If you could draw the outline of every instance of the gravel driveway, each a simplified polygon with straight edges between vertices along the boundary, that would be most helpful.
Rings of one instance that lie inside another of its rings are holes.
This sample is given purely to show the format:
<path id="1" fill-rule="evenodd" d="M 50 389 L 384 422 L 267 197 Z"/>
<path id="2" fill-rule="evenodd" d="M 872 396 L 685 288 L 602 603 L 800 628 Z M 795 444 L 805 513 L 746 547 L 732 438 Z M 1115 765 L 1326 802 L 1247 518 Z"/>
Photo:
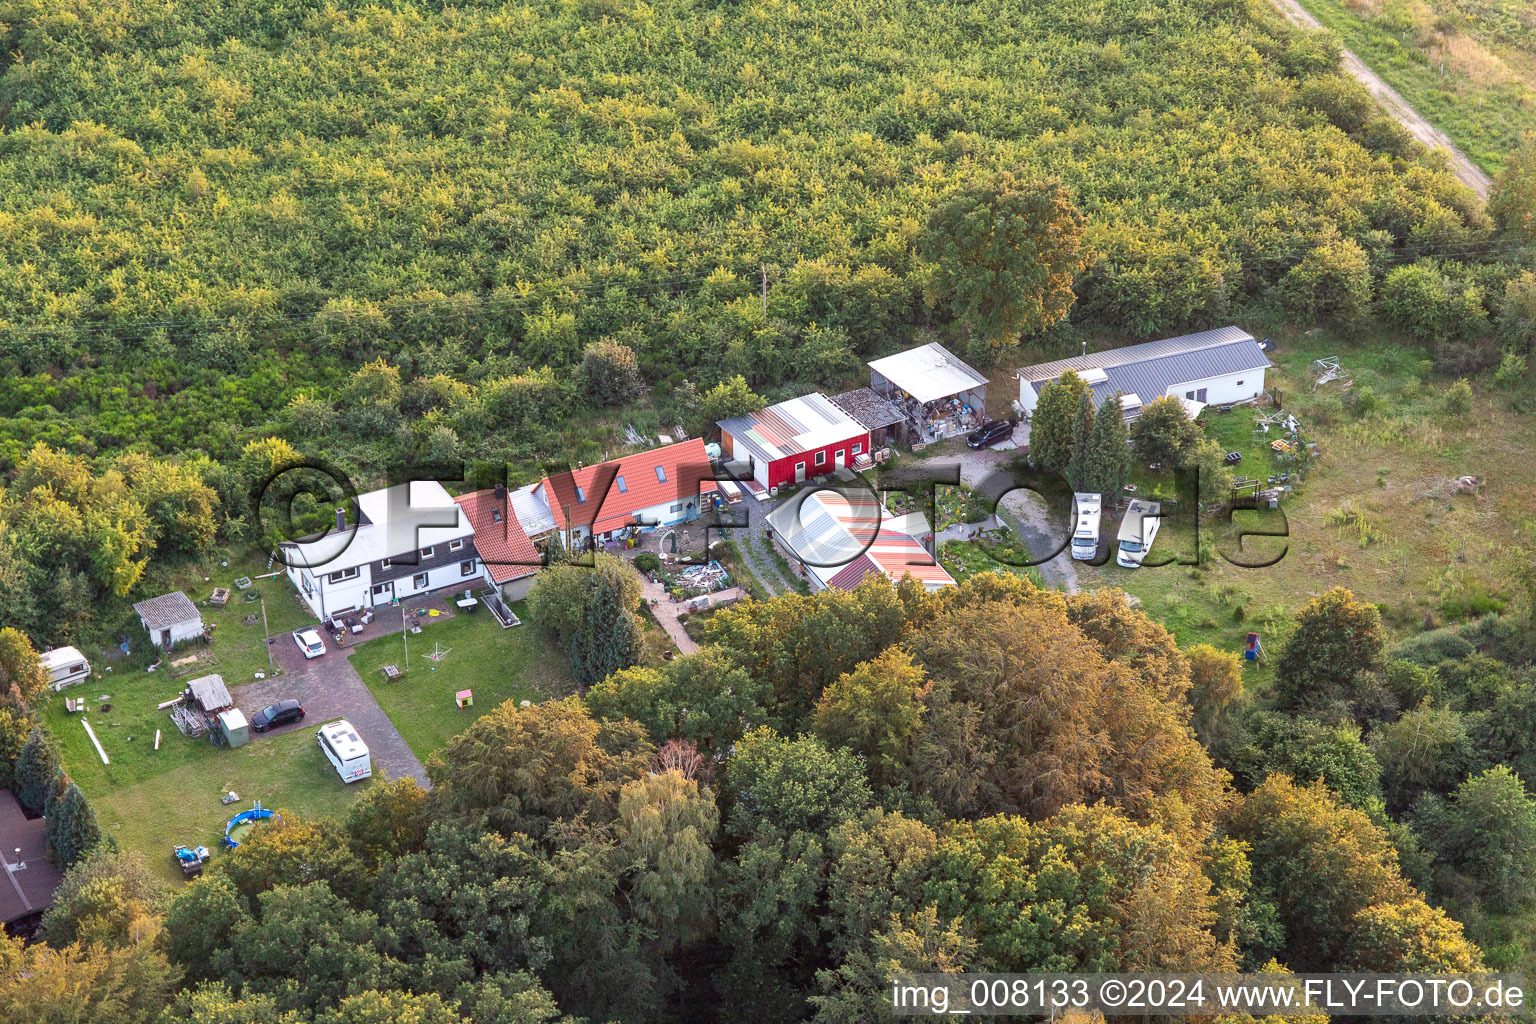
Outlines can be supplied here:
<path id="1" fill-rule="evenodd" d="M 281 699 L 296 699 L 307 712 L 304 720 L 259 735 L 252 731 L 252 742 L 295 729 L 314 729 L 324 722 L 346 718 L 367 743 L 375 772 L 385 772 L 391 780 L 411 775 L 426 789 L 431 785 L 421 764 L 372 695 L 350 661 L 350 650 L 337 650 L 327 638 L 327 654 L 306 661 L 289 634 L 282 633 L 273 638 L 272 652 L 284 675 L 232 688 L 232 696 L 247 717 Z"/>
<path id="2" fill-rule="evenodd" d="M 1052 515 L 1041 498 L 1033 492 L 1020 489 L 1005 493 L 998 505 L 997 515 L 1021 536 L 1037 558 L 1061 547 L 1068 541 L 1068 522 Z M 1000 471 L 1018 455 L 1016 451 L 977 450 L 962 448 L 959 453 L 934 456 L 934 463 L 959 462 L 961 483 L 974 490 L 992 474 Z M 1067 550 L 1063 549 L 1057 556 L 1037 566 L 1048 586 L 1058 587 L 1070 593 L 1080 590 L 1076 568 Z M 1016 431 L 1016 439 L 1019 432 L 1028 430 L 1021 425 Z"/>

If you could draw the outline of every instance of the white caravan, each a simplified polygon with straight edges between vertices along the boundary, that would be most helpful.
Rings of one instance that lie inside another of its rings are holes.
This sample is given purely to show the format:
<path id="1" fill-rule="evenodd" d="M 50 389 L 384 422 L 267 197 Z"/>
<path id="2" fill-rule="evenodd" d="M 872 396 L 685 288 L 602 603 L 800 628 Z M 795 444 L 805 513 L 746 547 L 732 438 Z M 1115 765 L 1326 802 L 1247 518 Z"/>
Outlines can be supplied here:
<path id="1" fill-rule="evenodd" d="M 1118 533 L 1118 545 L 1117 564 L 1126 568 L 1139 568 L 1153 544 L 1160 525 L 1160 503 L 1133 499 L 1125 515 Z"/>
<path id="2" fill-rule="evenodd" d="M 320 748 L 344 782 L 350 783 L 371 777 L 371 764 L 369 750 L 351 724 L 344 719 L 321 726 L 316 735 Z"/>
<path id="3" fill-rule="evenodd" d="M 1076 560 L 1090 560 L 1097 554 L 1102 502 L 1101 494 L 1096 493 L 1074 493 L 1074 528 L 1071 544 L 1071 557 Z"/>

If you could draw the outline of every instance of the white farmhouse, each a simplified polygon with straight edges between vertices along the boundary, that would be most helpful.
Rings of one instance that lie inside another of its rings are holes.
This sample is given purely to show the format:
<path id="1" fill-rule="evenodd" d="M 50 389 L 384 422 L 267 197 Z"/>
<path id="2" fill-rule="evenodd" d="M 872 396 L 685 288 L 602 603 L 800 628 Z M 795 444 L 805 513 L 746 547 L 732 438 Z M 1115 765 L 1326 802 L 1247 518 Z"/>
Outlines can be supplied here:
<path id="1" fill-rule="evenodd" d="M 1096 409 L 1118 392 L 1123 396 L 1122 407 L 1128 420 L 1135 418 L 1144 404 L 1165 396 L 1179 397 L 1193 418 L 1205 405 L 1245 402 L 1256 398 L 1264 392 L 1266 370 L 1272 365 L 1258 341 L 1241 329 L 1234 326 L 1029 366 L 1018 371 L 1020 386 L 1019 404 L 1025 414 L 1032 415 L 1044 388 L 1070 369 L 1086 380 L 1091 388 Z"/>
<path id="2" fill-rule="evenodd" d="M 280 545 L 288 575 L 311 610 L 322 619 L 424 593 L 479 585 L 484 577 L 471 522 L 459 504 L 436 481 L 415 481 L 359 495 L 355 504 L 355 525 L 347 525 L 342 510 L 338 510 L 336 528 L 316 537 Z"/>

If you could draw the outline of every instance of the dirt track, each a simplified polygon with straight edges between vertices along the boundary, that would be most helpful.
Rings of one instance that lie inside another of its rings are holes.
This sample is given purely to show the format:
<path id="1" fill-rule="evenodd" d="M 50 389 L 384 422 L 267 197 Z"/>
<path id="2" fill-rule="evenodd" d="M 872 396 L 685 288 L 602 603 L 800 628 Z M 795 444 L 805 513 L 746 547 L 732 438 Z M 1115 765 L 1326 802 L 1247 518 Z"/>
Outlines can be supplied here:
<path id="1" fill-rule="evenodd" d="M 1426 146 L 1446 151 L 1450 158 L 1451 169 L 1460 180 L 1486 201 L 1490 195 L 1491 178 L 1457 148 L 1447 136 L 1415 112 L 1402 96 L 1388 85 L 1351 51 L 1344 49 L 1342 55 L 1343 68 L 1364 85 L 1377 101 L 1419 141 Z M 1324 27 L 1295 0 L 1270 0 L 1292 24 L 1315 29 Z"/>

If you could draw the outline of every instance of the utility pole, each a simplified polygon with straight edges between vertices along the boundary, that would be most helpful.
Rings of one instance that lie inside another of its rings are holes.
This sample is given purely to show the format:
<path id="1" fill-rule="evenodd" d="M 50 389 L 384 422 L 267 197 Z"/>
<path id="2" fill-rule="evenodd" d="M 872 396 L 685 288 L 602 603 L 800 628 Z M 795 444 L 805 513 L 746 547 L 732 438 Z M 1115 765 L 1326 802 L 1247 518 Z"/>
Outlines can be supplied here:
<path id="1" fill-rule="evenodd" d="M 271 641 L 266 613 L 264 595 L 260 599 L 264 636 L 264 641 L 269 661 L 269 669 L 275 670 L 275 664 L 271 650 Z"/>
<path id="2" fill-rule="evenodd" d="M 767 275 L 766 264 L 760 264 L 761 273 L 762 301 L 762 308 L 763 316 L 766 322 L 767 312 L 768 280 Z"/>
<path id="3" fill-rule="evenodd" d="M 402 672 L 409 672 L 408 649 L 408 639 L 409 631 L 406 620 L 406 612 L 404 606 L 397 597 L 396 602 L 400 607 L 402 618 L 402 635 L 404 643 L 404 663 L 402 667 Z"/>

